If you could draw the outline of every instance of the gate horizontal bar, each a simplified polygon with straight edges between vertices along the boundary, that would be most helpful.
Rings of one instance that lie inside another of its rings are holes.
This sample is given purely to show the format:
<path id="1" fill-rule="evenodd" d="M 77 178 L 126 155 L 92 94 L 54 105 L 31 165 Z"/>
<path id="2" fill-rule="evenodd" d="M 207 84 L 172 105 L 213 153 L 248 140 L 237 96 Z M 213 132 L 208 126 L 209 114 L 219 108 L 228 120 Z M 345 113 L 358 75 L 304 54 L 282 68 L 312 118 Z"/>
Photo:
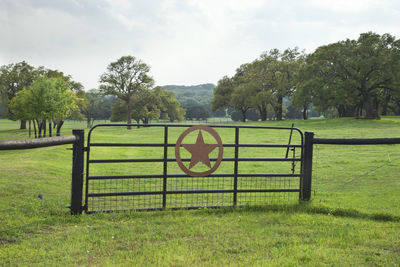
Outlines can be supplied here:
<path id="1" fill-rule="evenodd" d="M 178 127 L 187 127 L 198 126 L 198 124 L 98 124 L 94 126 L 93 126 L 90 131 L 91 131 L 98 127 L 113 127 L 117 126 L 122 127 L 132 126 L 137 127 L 135 126 L 150 127 L 167 127 L 171 128 Z M 228 128 L 235 129 L 233 128 L 254 129 L 267 129 L 286 130 L 295 130 L 301 133 L 301 130 L 295 127 L 270 126 L 257 126 L 227 125 L 217 125 L 207 124 L 206 126 L 213 128 Z"/>
<path id="2" fill-rule="evenodd" d="M 313 138 L 312 141 L 313 144 L 323 144 L 344 145 L 371 145 L 390 144 L 400 144 L 400 138 L 381 138 L 361 139 L 329 139 Z"/>
<path id="3" fill-rule="evenodd" d="M 89 192 L 88 197 L 98 197 L 119 196 L 142 195 L 156 195 L 160 194 L 161 195 L 165 192 L 161 191 L 142 191 L 140 192 L 120 192 L 98 193 L 90 193 Z M 236 190 L 231 189 L 227 189 L 225 190 L 192 190 L 186 191 L 188 190 L 181 190 L 167 191 L 164 193 L 169 194 L 192 194 L 215 193 L 232 193 Z M 266 192 L 276 193 L 283 192 L 298 192 L 301 190 L 297 189 L 237 189 L 238 194 L 239 193 L 250 193 L 255 192 L 259 193 Z"/>
<path id="4" fill-rule="evenodd" d="M 90 143 L 90 147 L 94 146 L 99 147 L 164 147 L 164 143 Z M 292 144 L 288 145 L 284 144 L 239 144 L 238 147 L 280 147 L 278 148 L 285 147 L 283 148 L 292 147 L 296 147 L 298 148 L 303 146 L 300 144 Z M 223 144 L 223 147 L 235 147 L 235 144 Z M 170 143 L 166 145 L 169 147 L 175 147 L 176 144 Z"/>
<path id="5" fill-rule="evenodd" d="M 89 176 L 88 179 L 91 180 L 124 179 L 136 179 L 157 178 L 161 178 L 165 177 L 161 174 L 159 175 L 119 175 L 97 176 Z M 240 174 L 239 172 L 238 177 L 299 177 L 302 175 L 300 174 L 285 173 L 267 174 L 253 174 L 255 173 L 249 174 Z M 211 174 L 211 175 L 200 178 L 205 178 L 226 177 L 233 177 L 233 174 Z M 166 178 L 192 178 L 192 177 L 185 174 L 171 174 L 166 176 L 168 177 Z"/>
<path id="6" fill-rule="evenodd" d="M 26 149 L 45 147 L 68 144 L 72 144 L 76 142 L 78 138 L 74 135 L 68 135 L 66 136 L 50 137 L 44 138 L 32 139 L 10 140 L 0 140 L 0 150 L 5 150 Z"/>
<path id="7" fill-rule="evenodd" d="M 103 159 L 89 160 L 89 163 L 131 163 L 138 162 L 142 163 L 147 162 L 164 162 L 164 159 L 160 158 L 156 159 L 151 159 L 145 158 L 147 159 Z M 288 162 L 297 161 L 301 161 L 301 158 L 238 158 L 238 161 L 290 161 Z M 235 159 L 233 158 L 225 158 L 221 160 L 224 161 L 235 161 Z M 170 158 L 166 160 L 169 162 L 174 162 L 177 160 L 174 158 Z M 189 161 L 192 159 L 186 158 L 181 160 L 183 161 Z M 210 158 L 210 161 L 215 161 L 218 159 L 214 158 Z"/>

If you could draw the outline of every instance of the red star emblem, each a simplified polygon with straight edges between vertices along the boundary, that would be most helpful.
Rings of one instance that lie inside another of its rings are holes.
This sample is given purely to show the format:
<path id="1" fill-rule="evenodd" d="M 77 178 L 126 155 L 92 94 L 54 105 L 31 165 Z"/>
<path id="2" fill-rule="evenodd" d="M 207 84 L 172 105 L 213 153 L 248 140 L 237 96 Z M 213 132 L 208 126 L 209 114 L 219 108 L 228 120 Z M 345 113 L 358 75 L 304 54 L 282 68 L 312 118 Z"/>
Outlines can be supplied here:
<path id="1" fill-rule="evenodd" d="M 189 168 L 190 169 L 196 165 L 200 161 L 204 164 L 210 168 L 211 168 L 211 162 L 210 164 L 209 154 L 219 145 L 215 144 L 208 144 L 204 143 L 203 135 L 202 134 L 201 129 L 198 134 L 197 139 L 195 144 L 182 144 L 182 146 L 192 154 L 190 163 Z"/>
<path id="2" fill-rule="evenodd" d="M 223 146 L 221 138 L 215 130 L 208 126 L 202 125 L 193 126 L 183 132 L 179 137 L 176 143 L 175 148 L 175 154 L 177 163 L 183 172 L 184 171 L 188 176 L 198 177 L 210 175 L 212 173 L 218 168 L 222 160 L 223 156 Z M 186 167 L 183 163 L 181 158 L 180 149 L 183 146 L 191 155 L 189 167 Z M 197 130 L 199 131 L 197 137 L 195 144 L 182 144 L 184 138 L 190 133 Z M 216 140 L 217 144 L 205 144 L 202 132 L 207 132 Z M 200 162 L 201 162 L 210 169 L 202 172 L 195 172 L 190 170 Z M 209 155 L 216 148 L 218 148 L 218 155 L 215 164 L 211 166 Z"/>

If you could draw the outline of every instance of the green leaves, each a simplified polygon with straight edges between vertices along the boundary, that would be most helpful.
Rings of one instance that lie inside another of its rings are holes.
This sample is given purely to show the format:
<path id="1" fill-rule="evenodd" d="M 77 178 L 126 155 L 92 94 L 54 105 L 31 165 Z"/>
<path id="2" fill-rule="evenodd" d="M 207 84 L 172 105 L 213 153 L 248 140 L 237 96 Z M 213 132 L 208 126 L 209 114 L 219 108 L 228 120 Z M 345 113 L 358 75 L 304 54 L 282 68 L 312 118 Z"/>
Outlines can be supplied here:
<path id="1" fill-rule="evenodd" d="M 214 96 L 211 105 L 213 111 L 224 108 L 233 107 L 237 110 L 243 113 L 243 117 L 245 117 L 245 112 L 250 108 L 256 109 L 263 121 L 267 119 L 267 112 L 270 107 L 274 107 L 275 116 L 278 120 L 282 120 L 282 109 L 283 97 L 291 95 L 295 87 L 294 75 L 298 68 L 304 57 L 303 53 L 295 49 L 287 49 L 282 53 L 277 49 L 273 49 L 264 53 L 257 59 L 250 63 L 242 64 L 236 71 L 235 75 L 231 78 L 225 76 L 219 81 L 217 86 L 214 90 Z"/>
<path id="2" fill-rule="evenodd" d="M 354 116 L 356 110 L 365 109 L 365 114 L 367 118 L 379 118 L 379 108 L 382 104 L 382 99 L 385 90 L 393 93 L 399 90 L 398 82 L 399 64 L 400 60 L 398 43 L 393 36 L 386 34 L 381 36 L 375 33 L 369 32 L 361 34 L 357 40 L 346 40 L 331 44 L 319 47 L 313 54 L 308 57 L 305 64 L 301 67 L 297 85 L 299 91 L 304 91 L 296 93 L 296 97 L 308 97 L 309 93 L 305 92 L 313 92 L 313 102 L 322 110 L 326 110 L 334 106 L 338 111 L 340 116 Z M 303 102 L 297 100 L 294 102 Z"/>
<path id="3" fill-rule="evenodd" d="M 40 77 L 33 82 L 29 87 L 25 88 L 12 99 L 10 104 L 18 119 L 25 120 L 49 120 L 56 121 L 63 120 L 68 117 L 76 106 L 75 102 L 76 98 L 75 93 L 70 90 L 70 84 L 60 77 L 58 78 L 50 78 Z"/>
<path id="4" fill-rule="evenodd" d="M 109 64 L 105 73 L 100 76 L 100 90 L 107 95 L 114 95 L 121 99 L 127 103 L 127 123 L 130 124 L 132 116 L 131 114 L 132 110 L 131 99 L 134 95 L 153 86 L 154 82 L 152 77 L 148 75 L 150 68 L 148 65 L 132 56 L 123 56 L 116 61 Z M 132 127 L 128 126 L 128 130 Z"/>
<path id="5" fill-rule="evenodd" d="M 139 60 L 132 56 L 123 56 L 116 61 L 109 64 L 105 73 L 100 76 L 100 81 L 101 85 L 100 87 L 101 91 L 105 94 L 115 95 L 125 100 L 133 95 L 134 93 L 139 91 L 140 89 L 149 88 L 155 83 L 152 77 L 148 75 L 150 67 L 140 60 Z"/>

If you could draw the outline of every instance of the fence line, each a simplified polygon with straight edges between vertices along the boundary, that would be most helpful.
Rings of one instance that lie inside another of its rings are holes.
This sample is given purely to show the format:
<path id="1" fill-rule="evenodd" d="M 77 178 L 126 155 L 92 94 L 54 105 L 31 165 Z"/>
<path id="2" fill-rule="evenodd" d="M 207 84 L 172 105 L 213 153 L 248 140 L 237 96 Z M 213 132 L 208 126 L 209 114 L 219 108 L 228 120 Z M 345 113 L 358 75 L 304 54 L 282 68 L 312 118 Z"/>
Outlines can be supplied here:
<path id="1" fill-rule="evenodd" d="M 330 139 L 314 138 L 314 132 L 305 132 L 305 136 L 304 151 L 303 150 L 304 155 L 302 187 L 304 189 L 303 193 L 302 200 L 309 200 L 311 196 L 312 169 L 313 151 L 313 144 L 339 145 L 372 145 L 395 144 L 400 144 L 400 138 L 380 138 L 358 139 Z"/>
<path id="2" fill-rule="evenodd" d="M 72 144 L 76 142 L 78 138 L 77 136 L 73 135 L 69 135 L 67 136 L 52 137 L 33 139 L 10 140 L 0 140 L 0 150 L 9 150 L 24 149 L 28 149 L 44 147 L 60 145 L 68 144 Z"/>
<path id="3" fill-rule="evenodd" d="M 73 135 L 35 139 L 9 140 L 0 140 L 0 150 L 7 150 L 28 149 L 45 147 L 61 145 L 68 144 L 73 144 L 72 176 L 71 189 L 71 202 L 70 209 L 72 214 L 79 214 L 83 212 L 82 201 L 83 184 L 84 158 L 84 130 L 73 130 Z"/>

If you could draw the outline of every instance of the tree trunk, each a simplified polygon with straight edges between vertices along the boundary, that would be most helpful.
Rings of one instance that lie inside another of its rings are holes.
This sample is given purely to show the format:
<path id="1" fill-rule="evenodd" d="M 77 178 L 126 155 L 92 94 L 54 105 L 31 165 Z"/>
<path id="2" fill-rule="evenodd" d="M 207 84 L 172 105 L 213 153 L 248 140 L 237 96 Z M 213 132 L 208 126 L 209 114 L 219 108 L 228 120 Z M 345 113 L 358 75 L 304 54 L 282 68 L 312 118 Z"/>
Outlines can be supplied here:
<path id="1" fill-rule="evenodd" d="M 46 126 L 46 120 L 43 120 L 43 137 L 46 137 L 46 129 L 47 131 Z"/>
<path id="2" fill-rule="evenodd" d="M 43 122 L 44 121 L 41 121 L 37 120 L 38 130 L 38 138 L 41 138 L 42 136 Z"/>
<path id="3" fill-rule="evenodd" d="M 339 116 L 340 117 L 353 117 L 356 113 L 356 108 L 355 106 L 345 105 L 339 105 L 337 108 Z"/>
<path id="4" fill-rule="evenodd" d="M 366 119 L 380 119 L 380 117 L 378 113 L 377 107 L 377 103 L 373 103 L 373 101 L 369 98 L 365 98 L 364 101 L 365 105 Z"/>
<path id="5" fill-rule="evenodd" d="M 246 112 L 247 110 L 242 111 L 244 110 L 241 111 L 242 115 L 242 122 L 246 122 Z"/>
<path id="6" fill-rule="evenodd" d="M 21 120 L 20 123 L 20 129 L 26 129 L 26 120 Z"/>
<path id="7" fill-rule="evenodd" d="M 62 125 L 63 127 L 64 120 L 63 122 L 62 120 L 58 122 L 57 125 L 57 129 L 56 136 L 60 136 L 61 134 L 60 133 Z"/>
<path id="8" fill-rule="evenodd" d="M 359 115 L 361 118 L 363 114 L 364 104 L 362 101 L 360 104 L 360 108 Z"/>
<path id="9" fill-rule="evenodd" d="M 91 119 L 89 115 L 87 118 L 87 128 L 91 128 Z"/>
<path id="10" fill-rule="evenodd" d="M 303 119 L 306 120 L 308 119 L 307 108 L 308 107 L 304 107 L 303 110 Z"/>
<path id="11" fill-rule="evenodd" d="M 31 120 L 29 120 L 29 137 L 31 137 Z"/>
<path id="12" fill-rule="evenodd" d="M 128 123 L 127 129 L 130 130 L 131 128 L 130 123 L 131 125 L 131 111 L 132 109 L 131 104 L 130 97 L 128 97 L 127 102 L 127 125 Z"/>
<path id="13" fill-rule="evenodd" d="M 49 137 L 52 137 L 52 124 L 50 120 L 49 123 Z"/>
<path id="14" fill-rule="evenodd" d="M 383 116 L 387 115 L 388 107 L 389 102 L 391 97 L 390 92 L 387 90 L 386 89 L 386 94 L 383 107 L 382 114 Z"/>
<path id="15" fill-rule="evenodd" d="M 394 105 L 393 105 L 389 107 L 390 109 L 394 114 L 394 115 L 399 116 L 400 114 L 400 100 L 396 99 L 394 101 Z"/>
<path id="16" fill-rule="evenodd" d="M 282 109 L 284 108 L 282 108 L 283 98 L 280 94 L 278 97 L 278 102 L 277 100 L 278 104 L 276 118 L 279 121 L 281 121 L 283 116 L 282 112 L 283 113 Z"/>
<path id="17" fill-rule="evenodd" d="M 265 107 L 261 105 L 257 106 L 259 113 L 261 121 L 266 121 L 267 119 L 267 112 L 266 107 Z"/>
<path id="18" fill-rule="evenodd" d="M 337 108 L 339 118 L 345 117 L 344 116 L 344 106 L 343 105 L 339 105 Z"/>
<path id="19" fill-rule="evenodd" d="M 35 138 L 37 138 L 37 133 L 35 120 L 33 120 L 34 132 Z"/>

